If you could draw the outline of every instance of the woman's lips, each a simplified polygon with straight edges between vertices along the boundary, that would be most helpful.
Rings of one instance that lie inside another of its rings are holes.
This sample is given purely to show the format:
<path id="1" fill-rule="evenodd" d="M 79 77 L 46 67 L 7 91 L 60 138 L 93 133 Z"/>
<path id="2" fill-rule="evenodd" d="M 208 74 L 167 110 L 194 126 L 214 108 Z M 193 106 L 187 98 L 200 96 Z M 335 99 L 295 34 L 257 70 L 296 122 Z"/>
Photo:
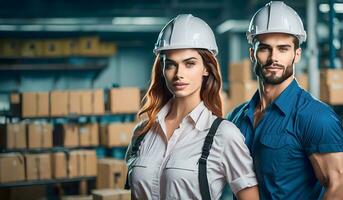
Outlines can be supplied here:
<path id="1" fill-rule="evenodd" d="M 181 90 L 186 88 L 189 84 L 180 82 L 177 82 L 173 84 L 174 88 L 178 90 Z"/>

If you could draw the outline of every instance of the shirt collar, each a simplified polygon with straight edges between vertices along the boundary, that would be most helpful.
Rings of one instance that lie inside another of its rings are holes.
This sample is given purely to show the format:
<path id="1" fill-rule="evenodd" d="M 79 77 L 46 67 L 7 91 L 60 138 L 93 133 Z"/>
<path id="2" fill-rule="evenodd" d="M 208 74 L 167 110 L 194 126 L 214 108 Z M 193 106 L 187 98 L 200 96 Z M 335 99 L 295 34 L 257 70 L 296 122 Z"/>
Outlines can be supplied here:
<path id="1" fill-rule="evenodd" d="M 201 101 L 184 119 L 181 123 L 183 123 L 184 120 L 190 119 L 194 124 L 196 129 L 202 131 L 210 128 L 211 125 L 210 118 L 211 120 L 210 116 L 212 115 L 211 111 L 208 110 L 203 101 Z M 158 112 L 157 116 L 157 120 L 159 124 L 163 127 L 164 127 L 164 120 L 169 111 L 171 104 L 171 100 L 169 100 L 166 105 L 162 107 L 162 109 Z"/>
<path id="2" fill-rule="evenodd" d="M 198 105 L 189 115 L 189 116 L 195 124 L 195 128 L 199 130 L 199 131 L 203 131 L 210 128 L 210 127 L 212 123 L 210 120 L 211 119 L 212 113 L 205 105 L 203 101 L 201 101 Z"/>
<path id="3" fill-rule="evenodd" d="M 296 80 L 294 79 L 279 96 L 275 99 L 273 103 L 283 114 L 287 114 L 287 112 L 290 112 L 290 108 L 292 107 L 292 104 L 290 100 L 295 98 L 299 90 L 300 92 L 300 88 Z M 246 114 L 253 123 L 254 117 L 254 113 L 255 109 L 260 101 L 260 97 L 258 89 L 252 98 L 247 105 L 245 109 Z"/>
<path id="4" fill-rule="evenodd" d="M 279 108 L 284 115 L 285 113 L 285 115 L 291 111 L 292 103 L 293 101 L 292 100 L 296 98 L 297 95 L 300 90 L 300 88 L 296 80 L 294 79 L 287 87 L 274 101 L 275 106 Z"/>
<path id="5" fill-rule="evenodd" d="M 254 115 L 255 109 L 257 106 L 260 100 L 259 90 L 257 90 L 250 101 L 248 103 L 245 107 L 244 112 L 245 112 L 245 116 L 248 116 L 252 124 L 253 124 L 254 120 Z"/>

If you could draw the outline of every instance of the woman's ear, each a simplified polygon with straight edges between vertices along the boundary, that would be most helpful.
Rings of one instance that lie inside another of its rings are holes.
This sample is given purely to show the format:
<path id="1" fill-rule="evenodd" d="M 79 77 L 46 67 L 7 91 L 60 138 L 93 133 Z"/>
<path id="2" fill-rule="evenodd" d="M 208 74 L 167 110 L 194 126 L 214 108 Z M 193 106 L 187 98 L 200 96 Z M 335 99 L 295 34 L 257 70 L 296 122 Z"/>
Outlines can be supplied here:
<path id="1" fill-rule="evenodd" d="M 209 74 L 209 73 L 206 67 L 204 67 L 203 74 L 203 76 L 208 76 Z"/>
<path id="2" fill-rule="evenodd" d="M 255 53 L 253 48 L 249 48 L 249 56 L 251 61 L 254 62 L 255 62 Z"/>

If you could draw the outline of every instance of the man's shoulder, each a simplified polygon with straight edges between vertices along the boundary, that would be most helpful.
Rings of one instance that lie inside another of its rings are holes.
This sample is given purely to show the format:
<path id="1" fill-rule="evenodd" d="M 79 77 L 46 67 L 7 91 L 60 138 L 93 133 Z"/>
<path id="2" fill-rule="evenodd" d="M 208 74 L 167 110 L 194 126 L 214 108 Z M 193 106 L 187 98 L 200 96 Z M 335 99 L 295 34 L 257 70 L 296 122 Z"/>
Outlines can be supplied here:
<path id="1" fill-rule="evenodd" d="M 323 102 L 318 99 L 307 92 L 303 92 L 297 104 L 296 111 L 296 117 L 298 124 L 301 124 L 301 127 L 306 127 L 311 126 L 315 127 L 328 126 L 334 124 L 338 121 L 339 121 L 339 117 L 338 116 L 330 106 Z"/>
<path id="2" fill-rule="evenodd" d="M 309 115 L 311 115 L 321 113 L 322 115 L 331 114 L 332 114 L 333 111 L 331 107 L 325 103 L 321 101 L 312 95 L 308 92 L 304 90 L 301 92 L 297 105 L 298 115 L 305 117 Z"/>
<path id="3" fill-rule="evenodd" d="M 238 118 L 242 116 L 247 107 L 249 102 L 245 102 L 237 106 L 230 112 L 228 114 L 226 118 L 227 119 L 232 122 L 234 122 L 238 120 Z"/>

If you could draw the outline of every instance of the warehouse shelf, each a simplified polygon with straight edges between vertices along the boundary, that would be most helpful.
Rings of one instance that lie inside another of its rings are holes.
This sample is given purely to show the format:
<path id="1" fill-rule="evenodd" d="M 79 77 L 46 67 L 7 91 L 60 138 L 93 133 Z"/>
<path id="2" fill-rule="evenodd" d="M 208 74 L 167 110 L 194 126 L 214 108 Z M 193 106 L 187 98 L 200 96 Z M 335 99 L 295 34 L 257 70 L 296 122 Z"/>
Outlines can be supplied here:
<path id="1" fill-rule="evenodd" d="M 70 178 L 62 179 L 54 179 L 40 180 L 28 181 L 12 182 L 4 183 L 0 183 L 0 188 L 5 188 L 18 187 L 22 187 L 36 185 L 49 185 L 61 183 L 76 182 L 85 181 L 83 180 L 89 181 L 93 181 L 97 177 L 93 176 L 87 176 L 85 177 Z"/>
<path id="2" fill-rule="evenodd" d="M 77 150 L 90 150 L 88 149 L 95 150 L 99 146 L 85 146 L 69 147 L 57 146 L 53 146 L 55 147 L 39 148 L 16 148 L 10 149 L 4 148 L 0 148 L 0 153 L 10 153 L 14 152 L 19 153 L 51 153 L 64 151 Z"/>
<path id="3" fill-rule="evenodd" d="M 11 122 L 15 121 L 16 122 L 23 120 L 45 120 L 49 122 L 64 123 L 65 123 L 65 121 L 82 123 L 85 122 L 85 123 L 90 121 L 93 122 L 129 122 L 134 121 L 136 114 L 137 113 L 124 113 L 126 114 L 120 113 L 113 113 L 107 112 L 103 114 L 96 114 L 80 115 L 72 114 L 65 116 L 40 116 L 24 117 L 16 115 L 15 115 L 9 111 L 0 111 L 0 116 L 4 117 L 6 121 Z"/>
<path id="4" fill-rule="evenodd" d="M 48 58 L 42 58 L 38 57 L 30 58 L 0 58 L 0 71 L 43 71 L 41 70 L 48 71 L 54 71 L 63 70 L 72 71 L 76 70 L 80 71 L 84 70 L 101 70 L 107 67 L 109 62 L 108 57 L 82 57 L 79 56 L 75 57 L 70 57 Z"/>

